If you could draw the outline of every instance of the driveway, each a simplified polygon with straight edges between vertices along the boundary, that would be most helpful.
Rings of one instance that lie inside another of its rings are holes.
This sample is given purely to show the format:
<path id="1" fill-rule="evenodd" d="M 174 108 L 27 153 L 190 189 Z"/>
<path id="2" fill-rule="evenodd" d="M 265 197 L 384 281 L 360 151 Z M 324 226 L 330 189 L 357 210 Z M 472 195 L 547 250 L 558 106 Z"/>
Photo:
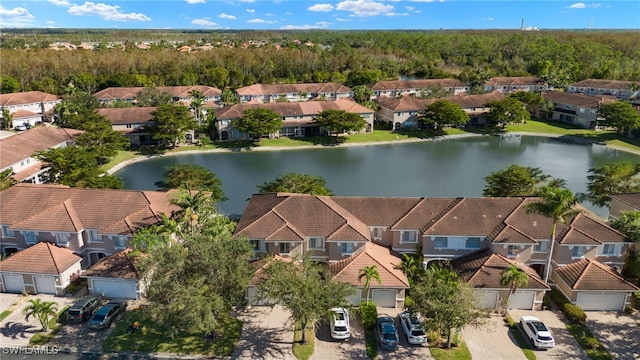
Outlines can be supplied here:
<path id="1" fill-rule="evenodd" d="M 534 316 L 540 319 L 548 327 L 554 338 L 556 345 L 554 348 L 546 350 L 534 350 L 537 359 L 541 360 L 554 359 L 579 359 L 588 360 L 590 359 L 566 327 L 564 316 L 559 311 L 545 310 L 541 311 L 519 310 L 510 310 L 509 313 L 515 322 L 519 322 L 522 316 Z"/>
<path id="2" fill-rule="evenodd" d="M 243 322 L 242 331 L 234 352 L 232 356 L 233 359 L 296 359 L 292 352 L 293 336 L 293 325 L 290 321 L 288 311 L 280 306 L 268 307 L 270 306 L 255 306 L 250 308 L 240 310 L 235 316 Z"/>
<path id="3" fill-rule="evenodd" d="M 1 293 L 0 294 L 0 313 L 1 313 L 20 303 L 25 299 L 21 294 Z"/>
<path id="4" fill-rule="evenodd" d="M 313 354 L 310 360 L 341 359 L 367 359 L 365 342 L 364 329 L 354 311 L 359 311 L 356 309 L 350 313 L 351 336 L 349 340 L 333 340 L 330 335 L 329 321 L 321 321 L 318 325 L 316 330 L 315 349 Z"/>
<path id="5" fill-rule="evenodd" d="M 28 300 L 38 298 L 44 301 L 55 301 L 58 305 L 58 312 L 62 310 L 65 306 L 72 304 L 75 298 L 57 297 L 50 295 L 39 294 L 26 297 L 22 303 L 6 318 L 0 324 L 0 346 L 26 346 L 33 335 L 41 330 L 41 326 L 36 317 L 31 317 L 27 322 L 23 313 L 23 309 L 29 305 Z"/>
<path id="6" fill-rule="evenodd" d="M 492 314 L 485 322 L 484 324 L 476 327 L 469 326 L 464 328 L 463 337 L 471 353 L 473 359 L 513 360 L 526 360 L 525 356 L 515 339 L 510 334 L 508 326 L 501 315 Z"/>
<path id="7" fill-rule="evenodd" d="M 608 349 L 614 359 L 640 359 L 640 315 L 637 313 L 632 316 L 621 312 L 605 312 L 587 311 L 587 326 L 598 340 Z"/>

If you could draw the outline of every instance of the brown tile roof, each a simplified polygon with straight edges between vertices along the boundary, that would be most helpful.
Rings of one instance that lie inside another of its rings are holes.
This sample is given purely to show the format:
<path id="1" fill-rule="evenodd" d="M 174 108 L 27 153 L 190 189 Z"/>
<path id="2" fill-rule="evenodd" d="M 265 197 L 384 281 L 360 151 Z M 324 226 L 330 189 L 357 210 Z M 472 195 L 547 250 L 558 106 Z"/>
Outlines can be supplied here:
<path id="1" fill-rule="evenodd" d="M 185 98 L 190 97 L 189 93 L 193 90 L 198 90 L 206 97 L 221 96 L 221 90 L 209 86 L 199 85 L 197 86 L 171 86 L 157 87 L 155 88 L 161 92 L 169 93 L 172 97 Z M 145 87 L 110 87 L 93 94 L 96 98 L 105 100 L 112 99 L 125 99 L 129 98 L 133 99 Z"/>
<path id="2" fill-rule="evenodd" d="M 379 106 L 396 112 L 403 111 L 417 111 L 422 110 L 431 104 L 438 100 L 445 100 L 459 105 L 464 109 L 482 108 L 489 102 L 504 99 L 505 95 L 497 91 L 485 94 L 471 95 L 463 94 L 440 99 L 421 99 L 411 96 L 404 96 L 400 98 L 393 98 L 383 97 L 376 100 Z"/>
<path id="3" fill-rule="evenodd" d="M 41 242 L 16 253 L 0 262 L 0 271 L 40 274 L 46 274 L 59 275 L 75 264 L 80 262 L 82 258 L 66 248 L 60 248 L 53 244 L 46 242 Z"/>
<path id="4" fill-rule="evenodd" d="M 524 85 L 546 85 L 546 82 L 541 79 L 537 77 L 493 77 L 486 81 L 484 85 L 494 86 L 498 86 L 513 85 L 517 86 Z"/>
<path id="5" fill-rule="evenodd" d="M 57 185 L 39 185 L 22 183 L 4 191 L 0 192 L 0 216 L 3 224 L 7 224 L 13 229 L 44 231 L 77 232 L 83 229 L 94 229 L 104 234 L 122 234 L 130 235 L 140 228 L 157 223 L 159 219 L 159 211 L 168 214 L 179 208 L 169 204 L 168 196 L 171 192 L 93 189 L 70 188 Z"/>
<path id="6" fill-rule="evenodd" d="M 153 116 L 151 113 L 156 110 L 156 107 L 134 107 L 130 108 L 101 108 L 97 110 L 99 114 L 106 117 L 113 125 L 139 123 L 152 121 Z"/>
<path id="7" fill-rule="evenodd" d="M 584 79 L 586 80 L 579 81 L 575 83 L 570 84 L 569 86 L 589 88 L 615 89 L 622 90 L 631 90 L 634 82 L 632 81 L 618 80 L 596 79 Z"/>
<path id="8" fill-rule="evenodd" d="M 602 221 L 592 218 L 584 213 L 580 213 L 570 222 L 570 229 L 564 236 L 558 237 L 558 242 L 561 244 L 591 244 L 598 245 L 602 243 L 615 243 L 627 241 L 627 238 L 620 232 L 610 227 Z"/>
<path id="9" fill-rule="evenodd" d="M 503 271 L 513 265 L 517 266 L 521 270 L 527 274 L 529 279 L 527 285 L 520 288 L 529 289 L 550 289 L 534 270 L 524 265 L 516 263 L 501 255 L 492 253 L 490 249 L 478 251 L 456 259 L 450 263 L 461 279 L 476 288 L 487 288 L 491 289 L 502 288 L 509 288 L 509 286 L 502 286 L 500 283 Z"/>
<path id="10" fill-rule="evenodd" d="M 486 107 L 486 104 L 492 101 L 497 101 L 501 100 L 505 98 L 504 94 L 498 91 L 494 91 L 489 93 L 474 95 L 467 94 L 463 94 L 451 97 L 446 99 L 461 106 L 463 109 L 467 109 L 480 108 Z"/>
<path id="11" fill-rule="evenodd" d="M 45 150 L 63 143 L 73 141 L 74 137 L 83 132 L 81 130 L 67 129 L 44 125 L 24 131 L 12 136 L 0 139 L 0 168 L 4 168 L 32 156 L 35 152 Z"/>
<path id="12" fill-rule="evenodd" d="M 579 93 L 562 92 L 552 91 L 544 91 L 542 94 L 544 99 L 555 103 L 566 104 L 589 109 L 597 109 L 600 105 L 610 103 L 617 101 L 615 97 L 608 95 L 589 96 Z"/>
<path id="13" fill-rule="evenodd" d="M 352 91 L 349 87 L 336 83 L 301 83 L 297 84 L 256 84 L 239 88 L 235 91 L 240 95 L 255 95 L 253 96 L 269 94 L 270 95 L 305 92 L 309 94 L 322 93 L 344 93 Z"/>
<path id="14" fill-rule="evenodd" d="M 581 259 L 565 266 L 555 268 L 554 270 L 560 277 L 564 281 L 570 286 L 572 290 L 582 290 L 635 291 L 640 289 L 623 279 L 620 275 L 608 266 L 601 263 L 595 260 L 587 259 Z"/>
<path id="15" fill-rule="evenodd" d="M 409 283 L 407 278 L 401 270 L 394 267 L 401 262 L 401 259 L 392 253 L 392 251 L 382 246 L 372 243 L 367 243 L 363 251 L 348 258 L 329 264 L 329 268 L 335 281 L 348 283 L 354 286 L 363 286 L 364 280 L 360 281 L 358 280 L 360 269 L 369 266 L 376 266 L 381 280 L 380 284 L 375 280 L 371 281 L 370 288 L 409 288 Z"/>
<path id="16" fill-rule="evenodd" d="M 424 89 L 430 87 L 436 87 L 449 88 L 460 87 L 464 88 L 468 85 L 456 79 L 448 78 L 443 79 L 434 79 L 412 80 L 402 80 L 380 81 L 368 86 L 374 91 L 381 90 L 392 90 L 417 89 Z"/>
<path id="17" fill-rule="evenodd" d="M 131 249 L 126 249 L 124 250 L 104 258 L 89 268 L 83 273 L 83 277 L 117 278 L 124 279 L 141 279 L 138 269 L 142 254 L 131 257 Z"/>
<path id="18" fill-rule="evenodd" d="M 42 116 L 42 114 L 38 113 L 36 113 L 22 109 L 20 109 L 11 114 L 13 115 L 13 120 L 16 120 L 21 118 L 37 116 Z"/>
<path id="19" fill-rule="evenodd" d="M 626 193 L 622 194 L 613 194 L 609 195 L 609 197 L 616 200 L 620 202 L 628 205 L 636 209 L 640 210 L 640 193 Z"/>
<path id="20" fill-rule="evenodd" d="M 0 94 L 0 106 L 12 106 L 26 104 L 38 103 L 54 101 L 61 99 L 58 96 L 51 94 L 39 91 L 30 91 L 28 92 L 10 93 L 4 94 Z"/>
<path id="21" fill-rule="evenodd" d="M 363 106 L 353 101 L 342 99 L 341 100 L 329 101 L 296 102 L 290 103 L 268 103 L 264 104 L 258 103 L 242 103 L 220 108 L 215 110 L 217 119 L 232 119 L 241 118 L 245 110 L 258 108 L 269 109 L 283 116 L 313 116 L 325 110 L 342 110 L 353 113 L 364 114 L 373 113 L 374 111 Z"/>
<path id="22" fill-rule="evenodd" d="M 333 197 L 333 200 L 342 207 L 369 226 L 382 226 L 391 227 L 403 216 L 417 205 L 422 200 L 419 198 L 405 198 L 383 197 Z"/>

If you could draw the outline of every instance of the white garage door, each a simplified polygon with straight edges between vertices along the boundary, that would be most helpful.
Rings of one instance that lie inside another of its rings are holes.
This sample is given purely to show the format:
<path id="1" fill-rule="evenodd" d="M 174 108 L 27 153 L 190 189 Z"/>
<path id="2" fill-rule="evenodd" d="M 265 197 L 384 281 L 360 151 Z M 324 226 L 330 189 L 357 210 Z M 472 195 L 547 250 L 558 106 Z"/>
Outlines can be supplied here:
<path id="1" fill-rule="evenodd" d="M 396 308 L 396 298 L 397 290 L 372 290 L 371 298 L 377 306 L 381 307 L 385 307 Z"/>
<path id="2" fill-rule="evenodd" d="M 38 293 L 45 294 L 56 294 L 55 278 L 53 277 L 35 277 L 36 292 Z"/>
<path id="3" fill-rule="evenodd" d="M 93 290 L 94 294 L 103 296 L 106 298 L 115 298 L 136 299 L 137 297 L 136 290 L 137 284 L 133 282 L 122 281 L 104 280 L 96 280 L 92 280 L 93 284 Z"/>
<path id="4" fill-rule="evenodd" d="M 594 310 L 617 311 L 623 310 L 625 294 L 613 293 L 579 293 L 577 299 L 576 304 L 584 310 Z"/>
<path id="5" fill-rule="evenodd" d="M 22 275 L 13 275 L 5 274 L 1 276 L 3 277 L 4 289 L 5 292 L 14 293 L 22 293 L 24 289 L 24 284 Z"/>
<path id="6" fill-rule="evenodd" d="M 527 291 L 517 291 L 510 296 L 509 301 L 509 309 L 521 309 L 532 310 L 533 308 L 535 296 L 535 292 Z"/>
<path id="7" fill-rule="evenodd" d="M 495 309 L 497 305 L 498 295 L 498 291 L 489 291 L 475 290 L 474 293 L 475 303 L 477 308 L 488 309 Z"/>

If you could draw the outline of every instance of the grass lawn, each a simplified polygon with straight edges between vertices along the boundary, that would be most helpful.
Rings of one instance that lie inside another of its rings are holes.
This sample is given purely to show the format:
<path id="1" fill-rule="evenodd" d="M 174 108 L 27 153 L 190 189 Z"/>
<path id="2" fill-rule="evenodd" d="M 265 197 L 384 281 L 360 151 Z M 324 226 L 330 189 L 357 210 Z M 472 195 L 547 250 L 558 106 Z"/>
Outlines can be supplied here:
<path id="1" fill-rule="evenodd" d="M 302 335 L 302 331 L 300 327 L 296 326 L 294 333 L 293 352 L 294 356 L 299 360 L 307 360 L 313 355 L 315 346 L 315 333 L 312 327 L 306 330 L 306 343 L 301 343 Z"/>
<path id="2" fill-rule="evenodd" d="M 62 310 L 58 312 L 58 316 L 55 318 L 51 318 L 49 322 L 49 330 L 46 332 L 39 332 L 35 334 L 32 337 L 29 342 L 29 346 L 34 346 L 43 345 L 49 342 L 59 331 L 61 326 L 66 325 L 66 312 L 70 306 L 65 306 Z"/>
<path id="3" fill-rule="evenodd" d="M 471 354 L 468 348 L 463 341 L 458 347 L 452 347 L 448 349 L 435 346 L 431 347 L 430 348 L 431 353 L 435 360 L 471 360 Z"/>
<path id="4" fill-rule="evenodd" d="M 141 309 L 126 312 L 116 327 L 103 344 L 104 350 L 117 351 L 130 351 L 153 352 L 180 354 L 198 354 L 223 357 L 231 355 L 239 338 L 242 324 L 239 320 L 232 317 L 220 320 L 221 328 L 218 332 L 219 336 L 213 341 L 207 340 L 202 333 L 181 332 L 173 338 L 165 334 L 162 328 L 162 324 L 155 323 L 150 317 L 147 311 Z M 141 322 L 142 332 L 127 333 L 127 326 L 136 321 Z"/>
<path id="5" fill-rule="evenodd" d="M 596 360 L 608 360 L 612 359 L 610 354 L 600 343 L 586 326 L 578 324 L 571 324 L 567 323 L 566 325 L 569 330 L 590 358 Z"/>
<path id="6" fill-rule="evenodd" d="M 12 313 L 12 310 L 6 310 L 1 313 L 0 314 L 0 321 L 4 320 L 7 317 Z"/>
<path id="7" fill-rule="evenodd" d="M 119 150 L 114 158 L 113 158 L 106 164 L 101 167 L 103 171 L 107 171 L 112 168 L 116 165 L 122 162 L 132 159 L 137 156 L 139 155 L 139 154 L 133 151 L 125 150 Z"/>

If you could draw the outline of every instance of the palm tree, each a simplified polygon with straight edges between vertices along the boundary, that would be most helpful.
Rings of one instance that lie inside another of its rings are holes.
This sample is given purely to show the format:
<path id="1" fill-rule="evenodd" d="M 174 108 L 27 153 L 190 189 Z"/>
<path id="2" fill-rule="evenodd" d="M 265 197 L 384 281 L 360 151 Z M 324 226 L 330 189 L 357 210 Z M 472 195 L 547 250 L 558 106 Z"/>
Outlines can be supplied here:
<path id="1" fill-rule="evenodd" d="M 367 293 L 367 304 L 369 301 L 371 279 L 376 279 L 379 285 L 381 283 L 381 279 L 376 264 L 371 266 L 364 267 L 359 270 L 358 282 L 359 282 L 364 278 L 365 280 L 364 287 Z"/>
<path id="2" fill-rule="evenodd" d="M 410 282 L 413 282 L 413 278 L 415 277 L 418 266 L 415 257 L 407 254 L 403 254 L 401 262 L 393 267 L 402 271 L 408 278 Z"/>
<path id="3" fill-rule="evenodd" d="M 507 304 L 509 304 L 511 295 L 516 292 L 517 288 L 525 286 L 528 284 L 528 278 L 527 274 L 515 265 L 512 264 L 502 272 L 500 283 L 503 286 L 509 286 L 510 288 L 509 296 Z"/>
<path id="4" fill-rule="evenodd" d="M 549 252 L 543 280 L 547 282 L 549 277 L 555 241 L 556 230 L 558 223 L 563 224 L 567 223 L 568 219 L 582 212 L 575 208 L 578 201 L 574 194 L 569 189 L 558 187 L 553 187 L 545 186 L 538 191 L 537 195 L 542 200 L 527 204 L 526 209 L 527 213 L 536 213 L 551 218 L 553 222 L 551 231 Z"/>
<path id="5" fill-rule="evenodd" d="M 202 116 L 202 106 L 205 98 L 203 94 L 198 89 L 194 89 L 189 92 L 189 94 L 192 98 L 190 103 L 190 107 L 194 112 L 194 116 L 197 123 L 201 126 Z"/>
<path id="6" fill-rule="evenodd" d="M 25 315 L 25 320 L 28 321 L 31 316 L 36 317 L 39 321 L 42 327 L 42 331 L 47 331 L 49 326 L 50 317 L 57 318 L 57 303 L 50 301 L 45 302 L 37 298 L 35 299 L 28 300 L 29 304 L 22 310 Z"/>

